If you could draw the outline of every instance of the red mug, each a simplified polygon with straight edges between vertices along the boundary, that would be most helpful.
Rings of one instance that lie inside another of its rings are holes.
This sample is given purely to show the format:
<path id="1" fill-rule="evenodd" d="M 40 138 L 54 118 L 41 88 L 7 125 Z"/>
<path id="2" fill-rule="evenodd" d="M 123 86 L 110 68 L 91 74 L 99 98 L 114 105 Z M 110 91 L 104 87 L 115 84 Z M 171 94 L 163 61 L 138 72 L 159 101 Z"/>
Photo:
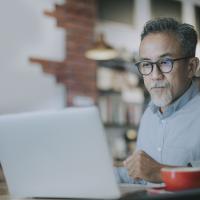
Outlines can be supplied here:
<path id="1" fill-rule="evenodd" d="M 177 168 L 162 168 L 161 171 L 161 175 L 162 179 L 166 186 L 166 190 L 173 191 L 177 191 L 191 189 L 200 188 L 200 168 L 192 167 L 179 167 Z"/>

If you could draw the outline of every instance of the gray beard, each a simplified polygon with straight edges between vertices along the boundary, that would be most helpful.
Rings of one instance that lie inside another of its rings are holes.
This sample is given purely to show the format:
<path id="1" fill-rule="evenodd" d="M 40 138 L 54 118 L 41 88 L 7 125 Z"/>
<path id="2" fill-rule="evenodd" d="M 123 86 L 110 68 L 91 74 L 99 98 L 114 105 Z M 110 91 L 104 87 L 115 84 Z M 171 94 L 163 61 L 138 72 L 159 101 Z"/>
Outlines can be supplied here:
<path id="1" fill-rule="evenodd" d="M 170 91 L 166 91 L 168 92 L 164 94 L 160 96 L 159 96 L 156 94 L 151 93 L 150 96 L 151 94 L 151 99 L 154 104 L 159 107 L 165 107 L 171 103 L 173 99 L 172 95 Z"/>
<path id="2" fill-rule="evenodd" d="M 152 102 L 157 106 L 160 107 L 164 107 L 168 105 L 172 102 L 173 98 L 171 91 L 169 90 L 170 88 L 170 84 L 168 82 L 164 81 L 157 81 L 150 84 L 148 84 L 147 83 L 146 88 L 149 90 Z M 153 90 L 151 91 L 152 88 L 158 88 L 161 87 L 166 88 L 166 92 L 164 93 L 159 94 L 159 93 L 154 92 Z"/>

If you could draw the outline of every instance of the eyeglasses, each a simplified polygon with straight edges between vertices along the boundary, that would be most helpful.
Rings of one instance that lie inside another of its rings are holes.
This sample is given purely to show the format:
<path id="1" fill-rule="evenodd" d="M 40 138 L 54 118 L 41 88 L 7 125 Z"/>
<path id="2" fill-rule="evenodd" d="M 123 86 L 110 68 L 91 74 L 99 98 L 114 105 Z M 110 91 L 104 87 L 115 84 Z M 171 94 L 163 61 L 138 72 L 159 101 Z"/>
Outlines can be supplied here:
<path id="1" fill-rule="evenodd" d="M 162 58 L 155 62 L 147 61 L 140 61 L 135 64 L 137 67 L 139 72 L 143 75 L 149 75 L 153 70 L 154 65 L 155 63 L 158 68 L 159 68 L 160 72 L 165 73 L 170 73 L 172 70 L 173 69 L 173 65 L 174 61 L 177 61 L 185 59 L 191 58 L 191 56 L 189 57 L 190 56 L 186 57 L 183 57 L 174 59 L 170 58 Z"/>

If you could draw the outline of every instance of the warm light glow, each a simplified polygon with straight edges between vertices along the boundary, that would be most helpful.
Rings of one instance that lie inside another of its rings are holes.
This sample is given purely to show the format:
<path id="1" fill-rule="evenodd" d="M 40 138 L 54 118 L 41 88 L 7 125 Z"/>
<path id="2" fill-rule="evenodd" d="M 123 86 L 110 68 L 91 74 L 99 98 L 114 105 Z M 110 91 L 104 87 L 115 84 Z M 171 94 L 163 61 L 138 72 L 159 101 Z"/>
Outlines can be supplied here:
<path id="1" fill-rule="evenodd" d="M 103 34 L 100 34 L 97 38 L 96 42 L 94 43 L 92 48 L 87 51 L 86 50 L 85 56 L 90 59 L 95 60 L 108 60 L 113 59 L 117 57 L 118 57 L 118 52 L 113 48 L 105 42 Z"/>
<path id="2" fill-rule="evenodd" d="M 116 58 L 118 55 L 118 54 L 115 50 L 111 49 L 90 49 L 92 50 L 87 51 L 85 55 L 88 58 L 94 60 L 108 60 Z"/>

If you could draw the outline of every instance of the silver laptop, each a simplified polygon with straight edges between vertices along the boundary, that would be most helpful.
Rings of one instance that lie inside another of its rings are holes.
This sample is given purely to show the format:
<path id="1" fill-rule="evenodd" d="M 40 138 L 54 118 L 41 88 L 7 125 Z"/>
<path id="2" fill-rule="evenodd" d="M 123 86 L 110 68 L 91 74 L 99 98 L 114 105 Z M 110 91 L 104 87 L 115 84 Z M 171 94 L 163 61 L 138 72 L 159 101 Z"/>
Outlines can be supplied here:
<path id="1" fill-rule="evenodd" d="M 112 161 L 106 141 L 106 137 L 104 131 L 97 107 L 88 107 L 86 108 L 68 108 L 58 111 L 48 111 L 8 115 L 0 117 L 0 161 L 2 165 L 10 194 L 15 197 L 40 197 L 63 198 L 92 198 L 115 199 L 120 197 L 120 192 L 117 184 L 112 165 Z"/>

